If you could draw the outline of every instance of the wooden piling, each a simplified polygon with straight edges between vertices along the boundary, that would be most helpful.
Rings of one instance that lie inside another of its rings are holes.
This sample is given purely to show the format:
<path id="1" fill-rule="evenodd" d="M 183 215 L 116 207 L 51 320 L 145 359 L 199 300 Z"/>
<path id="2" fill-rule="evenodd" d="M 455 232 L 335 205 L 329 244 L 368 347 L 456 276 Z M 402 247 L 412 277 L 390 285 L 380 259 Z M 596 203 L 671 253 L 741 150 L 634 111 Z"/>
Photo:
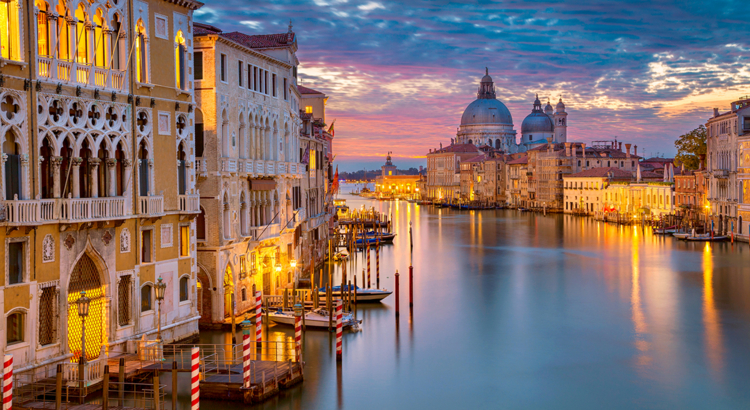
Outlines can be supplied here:
<path id="1" fill-rule="evenodd" d="M 119 364 L 118 369 L 118 398 L 120 407 L 125 407 L 124 382 L 125 384 L 125 359 L 120 357 L 118 364 Z"/>
<path id="2" fill-rule="evenodd" d="M 395 316 L 398 317 L 399 315 L 399 306 L 400 308 L 399 301 L 399 275 L 398 270 L 396 270 L 395 277 Z"/>
<path id="3" fill-rule="evenodd" d="M 171 401 L 172 405 L 172 410 L 177 410 L 177 397 L 178 381 L 177 377 L 178 373 L 177 366 L 177 362 L 173 360 L 172 365 L 172 369 L 171 373 L 172 379 L 172 397 Z"/>
<path id="4" fill-rule="evenodd" d="M 109 365 L 104 365 L 104 371 L 102 383 L 102 410 L 108 410 L 109 406 Z"/>
<path id="5" fill-rule="evenodd" d="M 157 410 L 161 408 L 159 403 L 160 399 L 159 390 L 160 386 L 159 381 L 159 371 L 155 369 L 153 378 L 154 402 L 153 400 L 154 405 L 154 409 L 158 409 Z"/>
<path id="6" fill-rule="evenodd" d="M 55 400 L 55 410 L 61 410 L 62 406 L 63 374 L 63 364 L 58 364 L 57 367 L 56 381 Z"/>
<path id="7" fill-rule="evenodd" d="M 413 266 L 409 266 L 409 307 L 412 308 L 413 306 Z"/>
<path id="8" fill-rule="evenodd" d="M 354 314 L 354 318 L 356 321 L 357 313 L 357 294 L 356 290 L 357 286 L 357 277 L 355 273 L 354 278 L 354 288 L 353 292 Z"/>

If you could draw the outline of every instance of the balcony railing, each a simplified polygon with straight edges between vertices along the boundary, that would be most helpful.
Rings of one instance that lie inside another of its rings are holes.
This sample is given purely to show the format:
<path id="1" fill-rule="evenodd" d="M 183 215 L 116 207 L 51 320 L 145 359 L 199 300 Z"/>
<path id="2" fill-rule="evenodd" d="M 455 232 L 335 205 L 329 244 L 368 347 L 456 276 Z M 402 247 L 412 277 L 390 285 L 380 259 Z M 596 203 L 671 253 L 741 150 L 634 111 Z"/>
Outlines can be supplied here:
<path id="1" fill-rule="evenodd" d="M 196 174 L 200 177 L 207 177 L 208 173 L 207 172 L 207 167 L 205 159 L 201 158 L 196 158 L 195 164 L 196 168 Z"/>
<path id="2" fill-rule="evenodd" d="M 221 161 L 221 171 L 224 172 L 236 173 L 237 171 L 237 161 L 236 159 L 228 158 L 222 158 Z"/>
<path id="3" fill-rule="evenodd" d="M 266 168 L 265 173 L 268 175 L 274 175 L 275 173 L 275 163 L 272 161 L 266 161 Z"/>
<path id="4" fill-rule="evenodd" d="M 188 194 L 184 195 L 179 195 L 179 208 L 180 212 L 186 212 L 191 213 L 196 212 L 200 212 L 200 198 L 198 194 Z"/>
<path id="5" fill-rule="evenodd" d="M 145 196 L 139 198 L 139 214 L 146 216 L 160 216 L 164 214 L 163 207 L 163 196 L 159 195 L 160 196 Z"/>
<path id="6" fill-rule="evenodd" d="M 5 201 L 6 221 L 13 225 L 23 225 L 44 223 L 56 221 L 73 222 L 79 222 L 95 220 L 106 220 L 123 218 L 130 214 L 125 197 L 110 197 L 108 198 L 76 198 Z"/>
<path id="7" fill-rule="evenodd" d="M 92 65 L 62 60 L 54 58 L 41 56 L 37 58 L 38 64 L 38 76 L 66 83 L 72 83 L 113 90 L 122 91 L 125 87 L 125 71 L 116 69 L 110 69 L 92 66 Z"/>
<path id="8" fill-rule="evenodd" d="M 253 236 L 256 241 L 261 241 L 274 238 L 280 236 L 280 227 L 278 223 L 268 224 L 270 225 L 261 226 L 253 228 L 254 230 Z"/>

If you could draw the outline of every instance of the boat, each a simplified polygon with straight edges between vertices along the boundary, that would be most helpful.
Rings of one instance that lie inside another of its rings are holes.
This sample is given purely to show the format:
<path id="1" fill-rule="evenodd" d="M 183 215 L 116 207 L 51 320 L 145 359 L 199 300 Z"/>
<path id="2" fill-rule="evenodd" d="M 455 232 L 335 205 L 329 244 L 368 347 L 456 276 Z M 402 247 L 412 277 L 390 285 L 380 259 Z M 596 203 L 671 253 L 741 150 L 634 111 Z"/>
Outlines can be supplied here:
<path id="1" fill-rule="evenodd" d="M 705 242 L 718 241 L 722 241 L 730 239 L 728 236 L 712 236 L 709 234 L 701 234 L 703 235 L 689 236 L 688 236 L 683 239 L 690 241 L 701 241 Z"/>
<path id="2" fill-rule="evenodd" d="M 329 312 L 324 308 L 320 308 L 305 313 L 305 327 L 322 328 L 328 328 L 329 324 Z M 280 309 L 268 311 L 268 316 L 274 323 L 286 325 L 294 326 L 295 322 L 295 315 L 293 311 L 284 311 Z M 362 321 L 355 320 L 352 314 L 348 313 L 342 313 L 342 327 L 358 326 Z M 333 323 L 335 327 L 336 321 L 334 316 Z"/>
<path id="3" fill-rule="evenodd" d="M 393 293 L 385 289 L 370 289 L 351 286 L 355 289 L 357 302 L 377 302 L 382 300 Z M 333 298 L 341 298 L 341 286 L 333 286 L 332 293 Z M 319 296 L 325 301 L 326 289 L 326 287 L 319 288 Z M 349 285 L 345 285 L 344 290 L 345 294 L 349 290 Z"/>
<path id="4" fill-rule="evenodd" d="M 653 230 L 653 234 L 672 234 L 677 233 L 679 232 L 677 228 L 675 227 L 671 227 L 673 228 L 654 228 Z"/>
<path id="5" fill-rule="evenodd" d="M 333 259 L 338 262 L 346 260 L 349 258 L 349 254 L 345 249 L 340 251 L 335 254 Z"/>
<path id="6" fill-rule="evenodd" d="M 379 241 L 382 242 L 392 242 L 396 235 L 397 234 L 391 233 L 380 233 L 373 231 L 368 232 L 362 235 L 362 233 L 358 234 L 359 237 L 376 238 L 375 242 Z"/>
<path id="7" fill-rule="evenodd" d="M 365 246 L 366 244 L 372 245 L 376 245 L 379 243 L 391 243 L 396 234 L 389 234 L 387 235 L 371 236 L 361 237 L 355 240 L 355 245 L 359 247 Z"/>
<path id="8" fill-rule="evenodd" d="M 678 232 L 677 233 L 673 233 L 673 236 L 677 238 L 678 239 L 684 239 L 691 235 L 690 233 L 686 233 L 682 232 L 683 233 Z"/>

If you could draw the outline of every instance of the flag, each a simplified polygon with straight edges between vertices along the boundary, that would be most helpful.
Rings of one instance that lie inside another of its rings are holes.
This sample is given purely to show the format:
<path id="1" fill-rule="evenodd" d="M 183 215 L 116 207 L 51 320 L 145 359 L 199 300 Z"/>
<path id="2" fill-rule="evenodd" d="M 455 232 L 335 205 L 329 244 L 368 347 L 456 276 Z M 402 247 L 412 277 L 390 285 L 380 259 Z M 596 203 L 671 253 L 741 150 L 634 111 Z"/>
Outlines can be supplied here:
<path id="1" fill-rule="evenodd" d="M 339 177 L 338 166 L 336 166 L 336 169 L 333 182 L 333 188 L 332 190 L 335 195 L 338 191 L 339 187 Z"/>
<path id="2" fill-rule="evenodd" d="M 329 128 L 328 133 L 332 136 L 330 137 L 334 137 L 334 129 L 335 119 L 334 119 Z"/>
<path id="3" fill-rule="evenodd" d="M 300 162 L 304 164 L 309 164 L 310 147 L 308 142 L 308 145 L 302 157 Z"/>

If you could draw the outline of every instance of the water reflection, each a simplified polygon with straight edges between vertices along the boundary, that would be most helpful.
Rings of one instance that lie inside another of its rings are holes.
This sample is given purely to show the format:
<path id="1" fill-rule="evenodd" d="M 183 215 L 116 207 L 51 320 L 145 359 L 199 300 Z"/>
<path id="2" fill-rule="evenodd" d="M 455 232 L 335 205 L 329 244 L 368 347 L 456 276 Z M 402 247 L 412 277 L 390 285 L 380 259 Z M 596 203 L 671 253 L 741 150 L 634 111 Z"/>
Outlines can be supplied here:
<path id="1" fill-rule="evenodd" d="M 305 383 L 254 409 L 458 409 L 471 408 L 630 409 L 634 408 L 727 409 L 750 408 L 750 395 L 745 382 L 750 379 L 750 282 L 747 244 L 699 244 L 654 235 L 639 227 L 613 225 L 567 215 L 544 215 L 506 211 L 465 212 L 406 203 L 381 202 L 348 197 L 349 206 L 366 205 L 392 215 L 396 240 L 380 249 L 380 286 L 393 290 L 395 269 L 401 272 L 401 321 L 395 319 L 394 296 L 379 304 L 358 306 L 358 316 L 365 321 L 362 332 L 344 334 L 344 360 L 337 366 L 332 333 L 307 329 L 304 335 Z M 291 327 L 270 326 L 268 336 L 285 341 L 294 336 Z M 414 264 L 414 306 L 408 313 L 408 265 Z M 360 254 L 346 265 L 350 277 L 361 274 L 365 261 Z M 236 403 L 206 402 L 203 410 L 226 410 L 244 407 Z M 221 344 L 228 340 L 219 333 L 204 332 L 202 337 Z M 334 265 L 332 283 L 341 283 L 341 264 Z M 414 254 L 409 251 L 409 220 L 412 224 Z"/>

